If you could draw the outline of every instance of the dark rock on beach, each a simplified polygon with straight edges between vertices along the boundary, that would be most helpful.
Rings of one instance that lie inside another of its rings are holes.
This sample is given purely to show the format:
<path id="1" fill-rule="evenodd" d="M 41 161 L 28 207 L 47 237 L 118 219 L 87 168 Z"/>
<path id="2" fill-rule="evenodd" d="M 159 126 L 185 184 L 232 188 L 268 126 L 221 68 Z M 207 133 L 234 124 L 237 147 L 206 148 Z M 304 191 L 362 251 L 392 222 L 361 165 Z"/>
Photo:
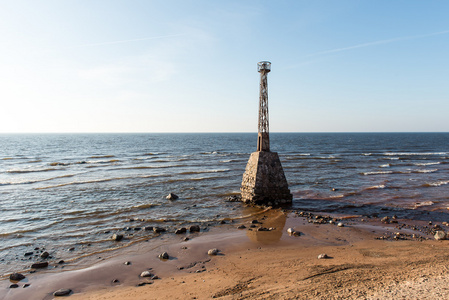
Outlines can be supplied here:
<path id="1" fill-rule="evenodd" d="M 70 289 L 60 289 L 56 291 L 53 294 L 53 296 L 66 296 L 71 294 L 72 292 L 72 290 Z"/>
<path id="2" fill-rule="evenodd" d="M 164 252 L 162 253 L 158 256 L 160 259 L 169 259 L 170 258 L 168 253 L 166 252 Z"/>
<path id="3" fill-rule="evenodd" d="M 12 273 L 10 276 L 10 280 L 15 281 L 19 281 L 25 278 L 25 276 L 23 274 L 19 273 Z"/>
<path id="4" fill-rule="evenodd" d="M 113 240 L 116 241 L 121 241 L 123 239 L 123 235 L 119 234 L 113 234 L 112 237 Z"/>
<path id="5" fill-rule="evenodd" d="M 39 256 L 44 259 L 45 259 L 49 257 L 50 256 L 48 252 L 46 251 L 44 252 Z"/>
<path id="6" fill-rule="evenodd" d="M 184 228 L 180 228 L 175 231 L 175 234 L 183 234 L 187 232 L 187 229 L 183 227 Z"/>
<path id="7" fill-rule="evenodd" d="M 165 228 L 157 227 L 153 227 L 153 231 L 156 233 L 161 233 L 166 231 L 166 230 Z"/>
<path id="8" fill-rule="evenodd" d="M 48 262 L 38 262 L 33 264 L 32 263 L 31 268 L 35 269 L 42 268 L 47 268 L 48 266 Z"/>
<path id="9" fill-rule="evenodd" d="M 11 288 L 17 288 L 20 286 L 17 284 L 12 284 L 8 287 Z"/>
<path id="10" fill-rule="evenodd" d="M 191 233 L 196 232 L 200 232 L 200 226 L 198 225 L 194 225 L 190 226 L 189 230 Z"/>

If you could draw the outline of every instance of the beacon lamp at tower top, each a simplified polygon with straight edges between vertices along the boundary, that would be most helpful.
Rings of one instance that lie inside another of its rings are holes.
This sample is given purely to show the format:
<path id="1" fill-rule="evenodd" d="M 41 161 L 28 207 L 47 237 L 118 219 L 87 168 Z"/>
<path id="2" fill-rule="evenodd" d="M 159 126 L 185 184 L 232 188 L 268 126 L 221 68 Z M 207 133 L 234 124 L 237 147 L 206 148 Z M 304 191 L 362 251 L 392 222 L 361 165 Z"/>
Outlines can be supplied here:
<path id="1" fill-rule="evenodd" d="M 257 64 L 258 66 L 258 72 L 263 72 L 261 71 L 270 72 L 271 70 L 271 62 L 267 61 L 262 61 Z"/>

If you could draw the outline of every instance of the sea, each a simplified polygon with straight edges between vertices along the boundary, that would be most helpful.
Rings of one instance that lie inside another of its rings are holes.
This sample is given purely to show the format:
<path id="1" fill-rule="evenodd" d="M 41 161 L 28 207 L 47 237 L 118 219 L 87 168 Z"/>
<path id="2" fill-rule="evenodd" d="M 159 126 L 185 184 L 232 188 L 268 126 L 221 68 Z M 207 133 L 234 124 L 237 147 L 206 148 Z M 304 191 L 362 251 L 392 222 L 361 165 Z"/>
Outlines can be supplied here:
<path id="1" fill-rule="evenodd" d="M 251 152 L 256 151 L 257 133 L 150 133 L 146 134 L 0 134 L 0 275 L 28 268 L 43 248 L 56 260 L 60 258 L 70 261 L 136 243 L 150 240 L 157 235 L 145 229 L 153 225 L 169 229 L 196 224 L 206 227 L 248 215 L 248 209 L 239 202 L 229 202 L 228 198 L 239 193 L 243 173 Z M 415 220 L 449 221 L 449 133 L 270 133 L 271 151 L 278 152 L 293 196 L 293 210 L 343 215 L 380 216 L 395 215 L 401 218 Z M 113 233 L 123 234 L 126 238 L 119 243 L 110 239 Z M 168 193 L 174 193 L 180 197 L 176 200 L 166 200 Z"/>

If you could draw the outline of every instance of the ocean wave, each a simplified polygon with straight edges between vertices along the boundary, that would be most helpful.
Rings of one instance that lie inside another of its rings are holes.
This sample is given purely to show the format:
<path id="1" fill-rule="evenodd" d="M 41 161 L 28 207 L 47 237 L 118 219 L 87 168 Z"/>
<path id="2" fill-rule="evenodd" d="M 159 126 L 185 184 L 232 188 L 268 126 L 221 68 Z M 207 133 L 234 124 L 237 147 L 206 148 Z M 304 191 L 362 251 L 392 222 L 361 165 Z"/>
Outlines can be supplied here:
<path id="1" fill-rule="evenodd" d="M 372 171 L 370 172 L 364 172 L 361 174 L 366 175 L 378 175 L 393 174 L 393 171 Z"/>
<path id="2" fill-rule="evenodd" d="M 10 173 L 19 173 L 17 174 L 23 173 L 27 173 L 42 172 L 55 171 L 59 170 L 63 170 L 64 169 L 56 168 L 45 168 L 43 169 L 27 169 L 9 170 L 5 172 Z"/>
<path id="3" fill-rule="evenodd" d="M 189 171 L 178 173 L 181 175 L 189 175 L 200 174 L 211 173 L 228 172 L 231 170 L 229 169 L 218 169 L 216 170 L 195 171 Z"/>
<path id="4" fill-rule="evenodd" d="M 120 180 L 133 178 L 135 177 L 117 177 L 115 178 L 109 178 L 92 180 L 82 181 L 77 181 L 65 183 L 50 186 L 42 187 L 35 188 L 38 190 L 44 190 L 46 189 L 57 188 L 72 185 L 78 185 L 94 183 L 99 183 L 112 181 L 116 180 Z"/>
<path id="5" fill-rule="evenodd" d="M 423 153 L 417 152 L 385 152 L 384 155 L 389 156 L 430 156 L 437 155 L 439 156 L 444 155 L 448 155 L 449 153 L 449 152 L 421 152 Z"/>
<path id="6" fill-rule="evenodd" d="M 438 187 L 440 186 L 449 184 L 449 180 L 447 181 L 440 181 L 429 183 L 424 184 L 423 186 L 428 187 Z"/>
<path id="7" fill-rule="evenodd" d="M 364 189 L 366 190 L 381 189 L 385 189 L 386 187 L 386 186 L 382 184 L 380 185 L 371 186 L 366 188 Z"/>
<path id="8" fill-rule="evenodd" d="M 433 173 L 438 171 L 438 169 L 423 169 L 421 170 L 414 170 L 411 172 L 416 173 Z"/>
<path id="9" fill-rule="evenodd" d="M 95 156 L 96 155 L 88 157 L 92 159 L 105 158 L 112 158 L 116 156 L 112 155 L 101 155 Z"/>
<path id="10" fill-rule="evenodd" d="M 440 162 L 430 162 L 426 163 L 414 163 L 414 165 L 419 166 L 424 166 L 437 165 L 442 163 Z"/>
<path id="11" fill-rule="evenodd" d="M 391 167 L 391 164 L 382 164 L 384 165 L 381 165 L 378 167 L 385 168 Z"/>

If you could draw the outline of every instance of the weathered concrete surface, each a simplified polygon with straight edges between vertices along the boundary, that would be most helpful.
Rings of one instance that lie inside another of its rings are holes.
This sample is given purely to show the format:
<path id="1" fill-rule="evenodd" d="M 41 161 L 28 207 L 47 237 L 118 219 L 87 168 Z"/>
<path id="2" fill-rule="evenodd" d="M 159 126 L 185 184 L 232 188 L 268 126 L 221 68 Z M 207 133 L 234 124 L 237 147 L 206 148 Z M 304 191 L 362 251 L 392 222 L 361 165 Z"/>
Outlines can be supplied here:
<path id="1" fill-rule="evenodd" d="M 241 189 L 242 201 L 249 204 L 273 206 L 291 204 L 292 200 L 292 195 L 288 189 L 288 185 L 278 154 L 274 152 L 259 151 L 251 154 L 243 177 Z"/>

